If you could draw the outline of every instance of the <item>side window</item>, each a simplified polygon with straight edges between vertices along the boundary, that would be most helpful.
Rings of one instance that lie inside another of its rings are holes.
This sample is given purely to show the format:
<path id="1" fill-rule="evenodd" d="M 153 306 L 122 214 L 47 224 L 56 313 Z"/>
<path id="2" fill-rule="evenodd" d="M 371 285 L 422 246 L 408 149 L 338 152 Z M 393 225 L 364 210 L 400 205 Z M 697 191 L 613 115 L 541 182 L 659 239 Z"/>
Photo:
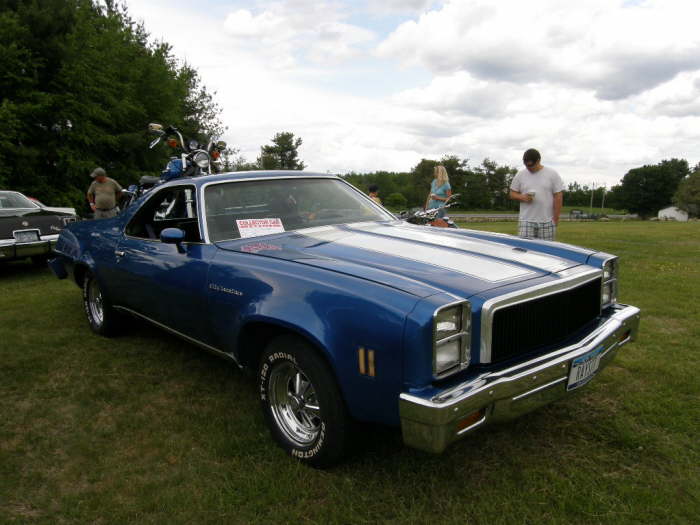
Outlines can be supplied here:
<path id="1" fill-rule="evenodd" d="M 174 187 L 161 190 L 147 201 L 144 205 L 135 215 L 126 227 L 126 235 L 148 239 L 159 239 L 161 231 L 166 228 L 178 228 L 185 231 L 185 242 L 201 242 L 197 212 L 196 191 L 192 185 L 183 187 Z"/>

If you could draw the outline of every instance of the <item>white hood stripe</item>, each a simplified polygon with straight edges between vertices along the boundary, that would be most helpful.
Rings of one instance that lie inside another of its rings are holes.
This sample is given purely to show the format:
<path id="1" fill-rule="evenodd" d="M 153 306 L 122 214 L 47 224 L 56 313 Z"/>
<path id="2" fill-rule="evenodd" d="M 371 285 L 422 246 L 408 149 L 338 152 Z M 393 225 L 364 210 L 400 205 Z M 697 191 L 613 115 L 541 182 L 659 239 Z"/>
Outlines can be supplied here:
<path id="1" fill-rule="evenodd" d="M 558 257 L 514 250 L 512 247 L 481 239 L 477 240 L 466 238 L 462 239 L 447 235 L 441 235 L 440 231 L 433 229 L 426 231 L 426 227 L 387 226 L 373 231 L 378 234 L 411 240 L 473 252 L 519 263 L 550 272 L 558 272 L 570 267 L 571 263 Z"/>
<path id="2" fill-rule="evenodd" d="M 357 233 L 350 235 L 334 241 L 334 244 L 344 245 L 428 264 L 432 266 L 446 269 L 491 282 L 505 281 L 534 274 L 535 273 L 523 268 L 477 256 L 457 252 L 437 246 L 418 245 L 414 243 L 408 242 L 412 237 L 407 237 L 407 240 L 399 240 L 379 237 L 374 235 Z"/>

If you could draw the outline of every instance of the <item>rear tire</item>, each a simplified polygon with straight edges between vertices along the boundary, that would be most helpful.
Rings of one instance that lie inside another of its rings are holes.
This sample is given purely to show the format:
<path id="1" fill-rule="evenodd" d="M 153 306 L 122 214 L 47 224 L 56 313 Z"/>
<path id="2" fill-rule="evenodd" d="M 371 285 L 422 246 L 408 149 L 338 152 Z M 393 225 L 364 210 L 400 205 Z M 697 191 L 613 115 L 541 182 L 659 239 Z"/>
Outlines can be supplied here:
<path id="1" fill-rule="evenodd" d="M 259 394 L 264 415 L 273 437 L 288 454 L 315 468 L 325 468 L 336 464 L 345 454 L 349 437 L 350 421 L 344 402 L 329 366 L 308 343 L 295 336 L 285 335 L 273 339 L 263 353 L 258 371 Z"/>
<path id="2" fill-rule="evenodd" d="M 92 331 L 100 335 L 107 336 L 115 334 L 119 325 L 120 317 L 118 313 L 114 310 L 109 302 L 104 296 L 97 281 L 91 272 L 86 271 L 83 284 L 83 302 L 88 322 Z"/>

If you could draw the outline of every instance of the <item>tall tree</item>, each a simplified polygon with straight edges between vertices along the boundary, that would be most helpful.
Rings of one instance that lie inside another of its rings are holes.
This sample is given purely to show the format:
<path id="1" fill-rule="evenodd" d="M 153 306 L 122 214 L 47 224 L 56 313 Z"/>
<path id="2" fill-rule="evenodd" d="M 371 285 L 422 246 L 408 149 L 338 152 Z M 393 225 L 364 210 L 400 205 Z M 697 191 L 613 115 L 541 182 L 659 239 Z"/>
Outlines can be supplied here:
<path id="1" fill-rule="evenodd" d="M 481 165 L 474 170 L 484 177 L 484 185 L 486 190 L 487 208 L 492 209 L 507 209 L 512 206 L 512 202 L 508 196 L 511 182 L 517 171 L 516 169 L 505 165 L 500 166 L 493 160 L 487 158 L 482 161 Z"/>
<path id="2" fill-rule="evenodd" d="M 637 213 L 644 218 L 654 215 L 661 209 L 670 204 L 681 180 L 690 173 L 687 161 L 680 159 L 669 159 L 654 165 L 648 165 L 630 170 L 623 178 L 620 190 L 621 205 L 631 212 Z"/>
<path id="3" fill-rule="evenodd" d="M 272 170 L 303 170 L 305 165 L 298 157 L 298 149 L 302 143 L 302 138 L 295 138 L 293 133 L 289 132 L 276 133 L 272 141 L 272 145 L 265 145 L 261 147 L 261 153 L 258 159 L 258 163 L 261 169 Z"/>
<path id="4" fill-rule="evenodd" d="M 0 186 L 20 190 L 53 204 L 78 206 L 83 201 L 90 171 L 99 164 L 124 185 L 137 180 L 140 175 L 158 173 L 170 153 L 164 149 L 148 150 L 147 124 L 153 120 L 175 125 L 190 135 L 201 136 L 221 129 L 216 105 L 194 70 L 173 58 L 168 43 L 151 43 L 144 27 L 132 21 L 125 7 L 115 1 L 77 0 L 17 2 L 4 0 L 0 2 L 0 54 L 3 66 L 0 70 L 0 170 Z"/>
<path id="5" fill-rule="evenodd" d="M 697 217 L 700 213 L 700 164 L 698 164 L 693 173 L 681 181 L 673 198 L 673 201 L 676 206 L 686 211 L 690 214 Z"/>

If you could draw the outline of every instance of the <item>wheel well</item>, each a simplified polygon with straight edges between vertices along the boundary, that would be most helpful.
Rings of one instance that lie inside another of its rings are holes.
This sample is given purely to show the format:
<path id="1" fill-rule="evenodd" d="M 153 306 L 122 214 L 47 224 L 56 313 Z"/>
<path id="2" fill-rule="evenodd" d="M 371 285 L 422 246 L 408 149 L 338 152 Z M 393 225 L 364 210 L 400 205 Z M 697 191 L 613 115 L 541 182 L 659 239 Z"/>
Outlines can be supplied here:
<path id="1" fill-rule="evenodd" d="M 77 264 L 74 268 L 73 275 L 74 273 L 74 279 L 77 285 L 82 288 L 84 283 L 84 279 L 86 274 L 89 270 L 87 266 L 83 264 Z"/>
<path id="2" fill-rule="evenodd" d="M 325 352 L 320 349 L 316 343 L 303 335 L 293 330 L 270 323 L 262 322 L 254 322 L 246 325 L 243 329 L 239 337 L 238 346 L 239 350 L 238 354 L 238 358 L 241 365 L 252 370 L 255 374 L 262 353 L 271 340 L 282 335 L 292 335 L 307 342 L 326 363 L 332 371 L 334 370 Z"/>

